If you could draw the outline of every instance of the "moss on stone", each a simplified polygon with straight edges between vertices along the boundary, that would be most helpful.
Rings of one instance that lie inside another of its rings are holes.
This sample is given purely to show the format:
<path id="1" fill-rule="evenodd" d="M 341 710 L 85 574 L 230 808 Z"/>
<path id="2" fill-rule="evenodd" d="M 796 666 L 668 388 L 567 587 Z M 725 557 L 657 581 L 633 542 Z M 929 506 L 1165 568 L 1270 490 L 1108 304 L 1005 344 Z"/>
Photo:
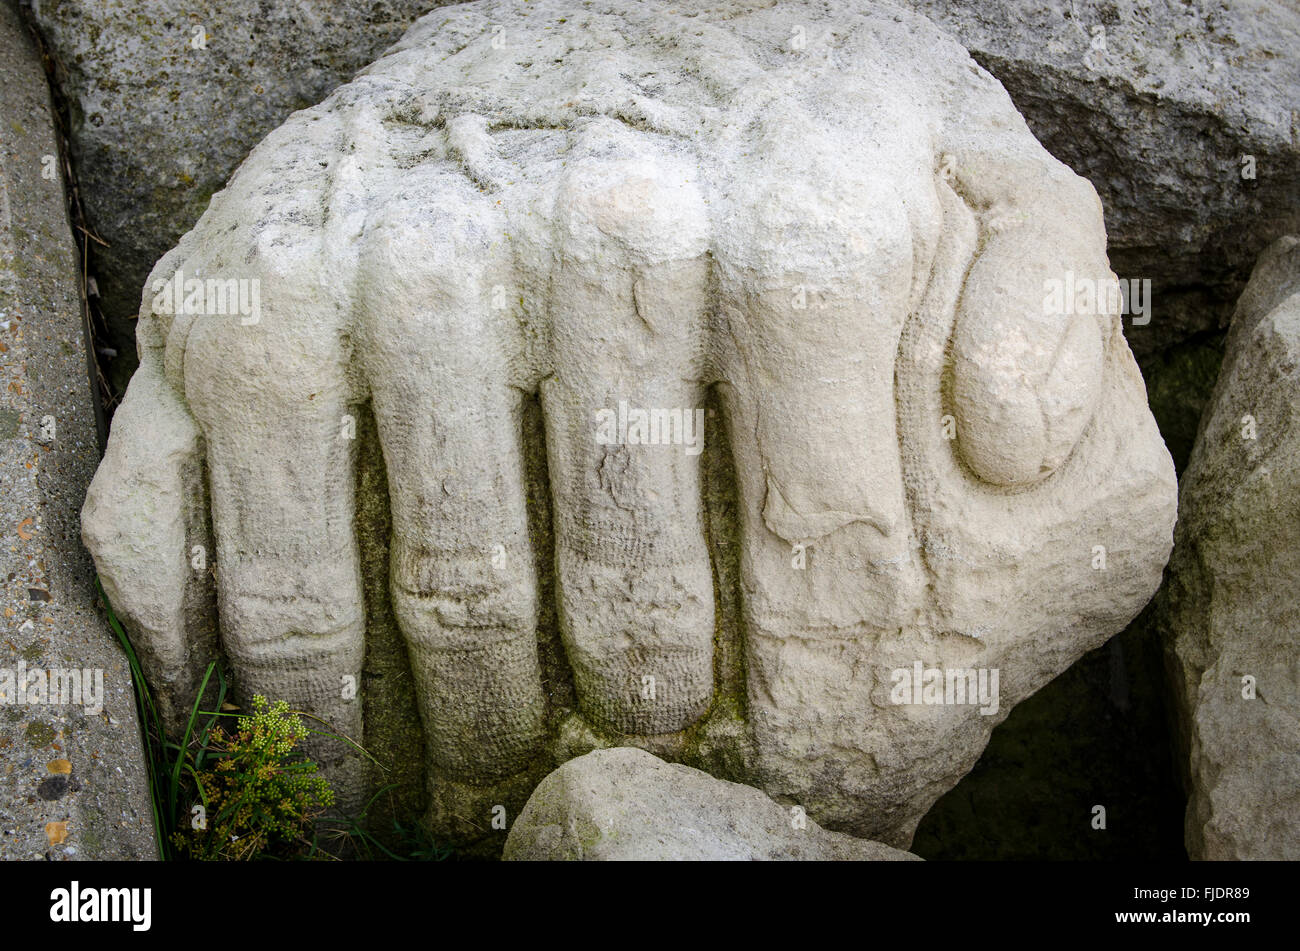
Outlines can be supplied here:
<path id="1" fill-rule="evenodd" d="M 42 748 L 51 744 L 56 736 L 56 731 L 51 725 L 40 719 L 27 724 L 24 734 L 26 740 L 33 748 Z"/>

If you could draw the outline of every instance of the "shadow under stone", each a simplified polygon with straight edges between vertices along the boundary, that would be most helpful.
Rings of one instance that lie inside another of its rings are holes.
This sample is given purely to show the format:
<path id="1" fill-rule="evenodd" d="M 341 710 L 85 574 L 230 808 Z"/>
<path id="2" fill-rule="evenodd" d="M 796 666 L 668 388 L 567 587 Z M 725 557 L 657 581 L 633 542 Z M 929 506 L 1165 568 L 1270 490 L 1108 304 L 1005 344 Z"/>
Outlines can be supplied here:
<path id="1" fill-rule="evenodd" d="M 1174 771 L 1161 656 L 1147 609 L 1123 632 L 1085 656 L 1020 705 L 994 731 L 985 752 L 968 775 L 939 800 L 921 822 L 911 850 L 927 860 L 1186 860 L 1183 838 L 1184 798 Z M 1104 807 L 1105 828 L 1094 828 L 1096 806 Z"/>

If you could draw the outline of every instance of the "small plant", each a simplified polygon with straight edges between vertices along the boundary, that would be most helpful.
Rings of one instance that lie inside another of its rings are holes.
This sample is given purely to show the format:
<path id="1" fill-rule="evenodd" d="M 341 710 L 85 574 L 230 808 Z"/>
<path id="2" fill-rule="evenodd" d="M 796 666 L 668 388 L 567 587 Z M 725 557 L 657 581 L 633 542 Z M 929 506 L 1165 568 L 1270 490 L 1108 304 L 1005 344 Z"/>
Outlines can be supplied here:
<path id="1" fill-rule="evenodd" d="M 307 855 L 312 850 L 314 822 L 335 800 L 327 781 L 317 774 L 317 766 L 294 748 L 308 735 L 308 730 L 283 700 L 270 704 L 264 696 L 254 696 L 252 714 L 238 717 L 237 732 L 228 735 L 221 726 L 211 728 L 201 745 L 210 753 L 212 768 L 193 772 L 203 810 L 189 828 L 174 834 L 174 844 L 181 854 L 200 860 L 243 860 L 267 857 L 293 858 Z"/>
<path id="2" fill-rule="evenodd" d="M 396 787 L 385 785 L 356 817 L 333 816 L 325 829 L 313 828 L 323 812 L 333 804 L 333 794 L 318 769 L 295 748 L 310 733 L 348 744 L 381 769 L 386 768 L 354 741 L 325 729 L 308 729 L 301 720 L 306 714 L 289 710 L 288 704 L 255 697 L 253 715 L 237 715 L 226 701 L 229 686 L 218 664 L 210 663 L 199 687 L 180 744 L 168 737 L 136 652 L 97 578 L 95 583 L 110 626 L 124 650 L 131 672 L 144 739 L 156 839 L 160 856 L 165 859 L 252 860 L 268 858 L 328 860 L 345 858 L 430 861 L 450 858 L 452 850 L 432 840 L 423 828 L 393 820 L 387 846 L 370 830 L 369 810 L 380 795 Z M 217 726 L 220 719 L 239 717 L 233 736 Z M 213 709 L 201 710 L 205 697 Z"/>

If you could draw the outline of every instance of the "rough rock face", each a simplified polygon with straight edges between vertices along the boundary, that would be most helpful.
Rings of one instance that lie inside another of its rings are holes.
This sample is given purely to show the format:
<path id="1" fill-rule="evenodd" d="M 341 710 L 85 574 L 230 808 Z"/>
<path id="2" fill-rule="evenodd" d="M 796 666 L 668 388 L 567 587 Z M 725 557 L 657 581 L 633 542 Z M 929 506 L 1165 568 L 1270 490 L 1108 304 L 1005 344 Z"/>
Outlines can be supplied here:
<path id="1" fill-rule="evenodd" d="M 795 808 L 781 806 L 753 788 L 713 778 L 700 770 L 665 762 L 642 750 L 624 747 L 593 752 L 566 762 L 541 782 L 510 829 L 502 858 L 519 861 L 598 860 L 736 861 L 759 860 L 876 860 L 895 861 L 918 860 L 907 852 L 822 829 Z"/>
<path id="2" fill-rule="evenodd" d="M 11 5 L 0 2 L 0 228 L 0 557 L 0 852 L 0 860 L 156 859 L 147 775 L 130 671 L 125 655 L 94 608 L 93 567 L 79 539 L 78 511 L 100 455 L 85 342 L 77 253 L 67 215 L 62 168 L 47 85 L 34 42 Z"/>
<path id="3" fill-rule="evenodd" d="M 143 282 L 154 264 L 197 221 L 210 199 L 254 145 L 293 111 L 316 103 L 396 40 L 416 18 L 438 4 L 438 0 L 332 0 L 328 3 L 234 0 L 30 0 L 34 16 L 58 68 L 59 85 L 69 106 L 73 151 L 86 217 L 109 246 L 93 248 L 102 306 L 117 346 L 127 357 L 117 368 L 121 387 L 133 367 L 134 320 Z"/>
<path id="4" fill-rule="evenodd" d="M 1294 109 L 1300 98 L 1300 11 L 1292 4 L 1255 0 L 1191 4 L 1176 0 L 910 0 L 909 5 L 950 32 L 1003 84 L 1046 148 L 1096 186 L 1106 210 L 1112 263 L 1121 277 L 1154 280 L 1155 303 L 1152 323 L 1129 328 L 1130 344 L 1141 357 L 1226 316 L 1255 256 L 1271 239 L 1296 228 L 1300 197 L 1300 146 Z M 312 105 L 382 51 L 437 0 L 267 4 L 246 0 L 185 3 L 159 0 L 32 0 L 35 17 L 59 69 L 60 87 L 70 106 L 72 139 L 86 215 L 110 248 L 93 248 L 104 310 L 123 350 L 115 374 L 123 384 L 133 366 L 131 325 L 145 277 L 157 259 L 197 220 L 209 200 L 255 143 L 294 109 Z M 1256 178 L 1242 178 L 1243 155 L 1256 157 Z M 793 29 L 799 19 L 796 3 L 788 15 Z"/>
<path id="5" fill-rule="evenodd" d="M 1167 585 L 1161 595 L 1160 615 L 1188 757 L 1190 786 L 1185 835 L 1190 856 L 1200 859 L 1300 859 L 1300 760 L 1296 755 L 1300 724 L 1300 613 L 1294 583 L 1300 575 L 1300 239 L 1288 236 L 1273 244 L 1262 256 L 1232 319 L 1223 367 L 1182 483 L 1177 539 Z"/>
<path id="6" fill-rule="evenodd" d="M 1141 361 L 1190 334 L 1224 324 L 1258 254 L 1273 239 L 1300 229 L 1300 5 L 1272 0 L 980 0 L 909 0 L 907 5 L 953 33 L 1006 88 L 1032 130 L 1049 151 L 1094 185 L 1104 204 L 1111 264 L 1122 279 L 1151 279 L 1153 300 L 1149 324 L 1125 325 L 1129 343 Z"/>
<path id="7" fill-rule="evenodd" d="M 427 780 L 432 824 L 465 834 L 496 804 L 521 802 L 551 765 L 601 746 L 636 744 L 803 805 L 822 825 L 904 845 L 928 806 L 968 770 L 1009 708 L 1126 624 L 1154 592 L 1171 544 L 1176 482 L 1120 326 L 1096 193 L 1036 143 L 1000 85 L 927 21 L 889 6 L 606 2 L 582 10 L 551 0 L 535 4 L 474 3 L 430 14 L 373 68 L 268 136 L 151 277 L 139 319 L 141 359 L 83 513 L 84 537 L 170 708 L 181 709 L 219 639 L 242 692 L 280 696 L 319 715 Z M 345 796 L 369 782 L 354 756 L 331 763 Z"/>

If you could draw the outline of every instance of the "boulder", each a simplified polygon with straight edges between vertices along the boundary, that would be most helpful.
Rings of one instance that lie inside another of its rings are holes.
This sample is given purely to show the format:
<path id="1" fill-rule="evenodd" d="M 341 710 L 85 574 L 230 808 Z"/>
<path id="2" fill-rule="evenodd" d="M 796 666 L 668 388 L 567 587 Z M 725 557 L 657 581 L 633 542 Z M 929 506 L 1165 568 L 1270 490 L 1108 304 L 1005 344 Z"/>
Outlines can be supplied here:
<path id="1" fill-rule="evenodd" d="M 1272 244 L 1261 257 L 1232 317 L 1222 369 L 1182 480 L 1176 545 L 1157 610 L 1179 715 L 1189 797 L 1186 819 L 1186 848 L 1193 859 L 1300 859 L 1300 612 L 1295 589 L 1300 573 L 1300 239 L 1289 235 Z"/>
<path id="2" fill-rule="evenodd" d="M 509 861 L 731 861 L 796 860 L 829 861 L 901 861 L 920 860 L 909 853 L 877 843 L 824 830 L 795 807 L 782 806 L 751 787 L 717 779 L 699 770 L 663 761 L 637 748 L 615 748 L 590 753 L 567 762 L 542 780 L 511 827 L 502 858 Z"/>

